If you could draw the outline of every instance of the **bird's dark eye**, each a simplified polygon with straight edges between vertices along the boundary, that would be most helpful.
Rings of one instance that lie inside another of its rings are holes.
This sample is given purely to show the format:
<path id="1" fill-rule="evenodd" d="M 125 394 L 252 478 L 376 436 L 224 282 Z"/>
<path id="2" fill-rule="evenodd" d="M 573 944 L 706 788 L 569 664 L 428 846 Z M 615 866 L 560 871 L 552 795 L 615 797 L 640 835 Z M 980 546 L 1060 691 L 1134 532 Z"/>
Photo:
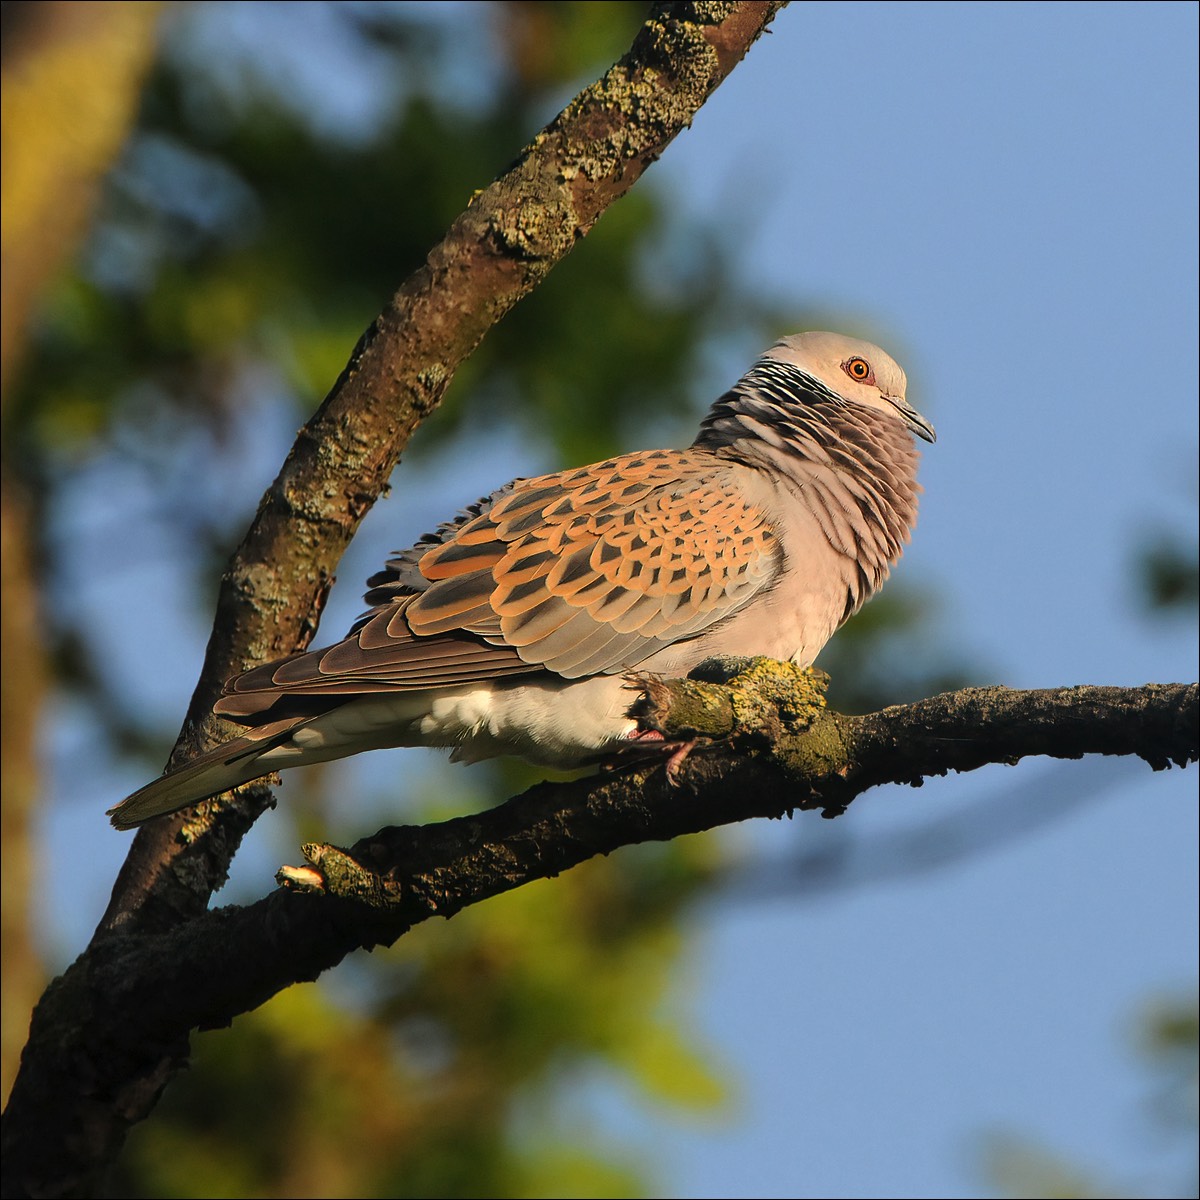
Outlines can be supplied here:
<path id="1" fill-rule="evenodd" d="M 864 383 L 874 383 L 874 374 L 873 369 L 865 359 L 858 357 L 852 357 L 842 364 L 843 368 L 850 377 L 857 382 Z"/>

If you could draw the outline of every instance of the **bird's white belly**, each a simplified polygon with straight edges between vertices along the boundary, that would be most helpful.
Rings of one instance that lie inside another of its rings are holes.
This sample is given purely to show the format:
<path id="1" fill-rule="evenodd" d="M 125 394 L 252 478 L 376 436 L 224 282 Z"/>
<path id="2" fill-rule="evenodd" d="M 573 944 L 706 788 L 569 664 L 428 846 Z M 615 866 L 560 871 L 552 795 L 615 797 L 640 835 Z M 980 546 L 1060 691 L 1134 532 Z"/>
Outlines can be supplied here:
<path id="1" fill-rule="evenodd" d="M 518 755 L 541 765 L 566 767 L 585 762 L 610 750 L 634 733 L 637 725 L 627 712 L 640 693 L 620 676 L 602 676 L 571 682 L 549 678 L 523 679 L 475 684 L 452 689 L 366 696 L 352 700 L 297 728 L 289 743 L 269 750 L 260 761 L 268 768 L 280 768 L 331 759 L 362 749 L 412 745 L 451 747 L 453 760 L 470 762 L 505 754 Z"/>

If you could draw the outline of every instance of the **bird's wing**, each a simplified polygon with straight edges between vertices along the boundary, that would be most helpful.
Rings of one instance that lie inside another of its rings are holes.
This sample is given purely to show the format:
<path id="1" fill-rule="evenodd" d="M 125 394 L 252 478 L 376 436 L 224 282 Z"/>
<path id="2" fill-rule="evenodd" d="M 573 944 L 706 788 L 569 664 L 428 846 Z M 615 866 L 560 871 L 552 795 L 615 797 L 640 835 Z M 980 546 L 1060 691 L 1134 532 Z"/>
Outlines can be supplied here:
<path id="1" fill-rule="evenodd" d="M 765 512 L 743 498 L 728 464 L 701 450 L 634 453 L 584 468 L 514 483 L 389 563 L 389 569 L 372 579 L 374 607 L 338 645 L 263 666 L 232 680 L 216 711 L 245 717 L 271 706 L 282 694 L 330 696 L 399 689 L 428 689 L 542 670 L 568 678 L 625 671 L 666 645 L 693 637 L 728 616 L 773 583 L 781 570 L 782 550 Z"/>

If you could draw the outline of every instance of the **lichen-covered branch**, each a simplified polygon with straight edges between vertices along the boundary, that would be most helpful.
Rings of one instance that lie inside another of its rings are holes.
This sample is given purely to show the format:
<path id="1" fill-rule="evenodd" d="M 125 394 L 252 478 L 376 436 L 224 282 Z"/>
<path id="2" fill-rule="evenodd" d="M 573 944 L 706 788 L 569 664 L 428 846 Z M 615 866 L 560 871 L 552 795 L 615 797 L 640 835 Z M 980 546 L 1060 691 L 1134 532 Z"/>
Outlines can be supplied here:
<path id="1" fill-rule="evenodd" d="M 541 783 L 496 809 L 434 825 L 385 829 L 346 850 L 330 846 L 306 846 L 309 865 L 281 872 L 288 886 L 250 907 L 219 910 L 166 930 L 103 936 L 72 966 L 36 1013 L 31 1043 L 57 1048 L 19 1081 L 17 1125 L 5 1124 L 5 1168 L 20 1186 L 4 1194 L 73 1194 L 85 1189 L 99 1126 L 105 1154 L 115 1153 L 122 1126 L 146 1111 L 186 1052 L 191 1029 L 222 1026 L 294 982 L 313 979 L 355 949 L 389 943 L 430 916 L 449 917 L 469 905 L 633 843 L 665 839 L 757 816 L 779 817 L 809 807 L 837 816 L 862 792 L 880 783 L 919 783 L 923 778 L 1036 754 L 1073 758 L 1088 753 L 1139 755 L 1156 768 L 1194 762 L 1200 754 L 1200 686 L 1179 684 L 1124 688 L 1085 687 L 1023 692 L 1002 688 L 969 689 L 855 718 L 825 708 L 821 673 L 760 659 L 700 680 L 652 681 L 645 719 L 672 735 L 709 739 L 691 754 L 671 784 L 660 761 L 564 783 Z M 77 1124 L 56 1125 L 67 1094 Z M 35 1186 L 53 1174 L 56 1187 Z"/>
<path id="2" fill-rule="evenodd" d="M 491 812 L 432 826 L 383 830 L 346 851 L 327 845 L 305 846 L 308 866 L 282 870 L 280 881 L 299 890 L 318 890 L 391 915 L 371 936 L 387 942 L 428 915 L 449 916 L 471 903 L 535 879 L 554 875 L 592 856 L 646 840 L 662 840 L 754 817 L 781 817 L 804 808 L 837 817 L 861 793 L 884 782 L 918 785 L 927 778 L 1038 755 L 1075 759 L 1087 754 L 1137 755 L 1156 769 L 1195 762 L 1200 754 L 1200 684 L 1146 685 L 1138 688 L 1090 687 L 1021 691 L 1000 687 L 966 689 L 863 716 L 844 716 L 824 707 L 822 673 L 759 658 L 725 684 L 691 680 L 654 681 L 644 719 L 669 735 L 708 740 L 690 755 L 672 782 L 659 764 L 562 784 L 541 784 Z"/>
<path id="3" fill-rule="evenodd" d="M 1013 763 L 1031 754 L 1074 759 L 1086 754 L 1137 755 L 1156 769 L 1196 762 L 1200 725 L 1196 684 L 1150 684 L 1134 688 L 1085 686 L 1025 691 L 996 686 L 964 689 L 864 716 L 846 716 L 825 710 L 817 683 L 821 674 L 762 659 L 722 664 L 714 660 L 695 673 L 706 678 L 652 683 L 642 720 L 669 736 L 722 737 L 727 747 L 753 747 L 756 740 L 767 743 L 772 766 L 813 795 L 795 807 L 818 808 L 833 816 L 864 790 L 882 783 L 920 783 L 923 779 L 996 763 Z M 707 768 L 693 763 L 693 771 L 723 773 L 719 760 Z M 717 686 L 724 679 L 734 686 Z"/>
<path id="4" fill-rule="evenodd" d="M 14 1092 L 17 1124 L 5 1117 L 5 1163 L 22 1183 L 12 1194 L 69 1194 L 82 1190 L 97 1154 L 96 1128 L 105 1134 L 102 1155 L 114 1154 L 125 1124 L 147 1111 L 174 1069 L 186 1058 L 190 1030 L 222 1026 L 294 982 L 313 979 L 355 949 L 389 943 L 430 916 L 448 917 L 471 904 L 637 842 L 665 839 L 757 816 L 779 817 L 809 807 L 837 816 L 862 792 L 881 783 L 919 783 L 925 777 L 1038 754 L 1072 758 L 1088 753 L 1139 755 L 1156 768 L 1196 761 L 1200 750 L 1200 686 L 1179 684 L 1124 688 L 1085 687 L 1023 692 L 1000 687 L 969 689 L 855 718 L 825 708 L 822 673 L 759 659 L 711 666 L 698 680 L 648 680 L 643 720 L 670 736 L 703 739 L 671 783 L 660 761 L 564 783 L 542 783 L 494 810 L 433 825 L 384 829 L 350 848 L 307 846 L 308 865 L 280 872 L 288 887 L 247 908 L 215 911 L 169 929 L 100 937 L 48 994 L 35 1017 L 30 1044 L 43 1049 Z M 47 1190 L 29 1186 L 31 1175 L 50 1170 L 62 1186 Z M 67 1095 L 78 1125 L 57 1125 Z M 50 1141 L 68 1152 L 48 1155 Z"/>
<path id="5" fill-rule="evenodd" d="M 213 632 L 175 757 L 222 740 L 209 711 L 225 679 L 241 670 L 306 646 L 316 627 L 337 563 L 364 515 L 377 500 L 417 424 L 438 405 L 455 371 L 496 321 L 538 284 L 659 156 L 743 56 L 782 5 L 781 1 L 656 3 L 628 53 L 595 83 L 584 90 L 527 146 L 507 172 L 478 194 L 363 336 L 325 401 L 301 432 L 222 579 Z M 220 884 L 244 832 L 270 800 L 262 789 L 152 824 L 137 835 L 100 928 L 161 928 L 203 911 L 214 887 Z"/>

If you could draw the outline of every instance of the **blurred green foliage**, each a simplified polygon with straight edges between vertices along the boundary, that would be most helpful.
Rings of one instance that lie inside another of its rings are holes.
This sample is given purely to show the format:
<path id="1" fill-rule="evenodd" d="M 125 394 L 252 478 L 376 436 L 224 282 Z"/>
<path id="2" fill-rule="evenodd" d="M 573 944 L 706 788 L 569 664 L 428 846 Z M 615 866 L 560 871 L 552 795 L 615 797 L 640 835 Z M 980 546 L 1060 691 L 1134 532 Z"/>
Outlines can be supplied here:
<path id="1" fill-rule="evenodd" d="M 1179 531 L 1161 531 L 1145 541 L 1137 555 L 1138 578 L 1141 582 L 1143 597 L 1148 608 L 1155 613 L 1177 612 L 1194 618 L 1200 598 L 1200 554 L 1193 529 L 1190 537 Z"/>

